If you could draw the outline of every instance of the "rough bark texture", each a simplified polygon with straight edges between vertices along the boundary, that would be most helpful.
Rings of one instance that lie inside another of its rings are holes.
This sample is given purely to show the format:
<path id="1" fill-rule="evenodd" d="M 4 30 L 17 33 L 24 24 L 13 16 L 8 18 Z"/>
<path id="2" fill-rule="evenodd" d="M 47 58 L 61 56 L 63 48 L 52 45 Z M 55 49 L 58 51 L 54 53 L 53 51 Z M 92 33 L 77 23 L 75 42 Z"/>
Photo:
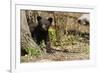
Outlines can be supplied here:
<path id="1" fill-rule="evenodd" d="M 21 10 L 21 15 L 20 13 L 21 17 L 21 21 L 20 19 L 21 23 L 21 54 L 25 52 L 22 50 L 24 50 L 28 53 L 30 52 L 27 50 L 31 49 L 34 49 L 40 51 L 42 51 L 40 49 L 34 41 L 31 36 L 31 35 L 28 24 L 26 18 L 25 10 Z"/>

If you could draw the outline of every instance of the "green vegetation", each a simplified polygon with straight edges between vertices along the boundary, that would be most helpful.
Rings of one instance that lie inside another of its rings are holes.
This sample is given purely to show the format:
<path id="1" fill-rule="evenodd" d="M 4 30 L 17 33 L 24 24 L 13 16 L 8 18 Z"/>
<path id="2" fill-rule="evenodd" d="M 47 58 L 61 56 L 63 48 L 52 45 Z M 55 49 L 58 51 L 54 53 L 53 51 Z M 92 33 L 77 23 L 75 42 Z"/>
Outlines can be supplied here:
<path id="1" fill-rule="evenodd" d="M 52 28 L 49 28 L 49 34 L 50 40 L 52 45 L 56 45 L 57 38 L 56 34 L 56 30 Z"/>
<path id="2" fill-rule="evenodd" d="M 29 54 L 31 56 L 36 56 L 37 57 L 41 55 L 41 53 L 38 49 L 34 48 L 27 48 L 26 50 Z"/>

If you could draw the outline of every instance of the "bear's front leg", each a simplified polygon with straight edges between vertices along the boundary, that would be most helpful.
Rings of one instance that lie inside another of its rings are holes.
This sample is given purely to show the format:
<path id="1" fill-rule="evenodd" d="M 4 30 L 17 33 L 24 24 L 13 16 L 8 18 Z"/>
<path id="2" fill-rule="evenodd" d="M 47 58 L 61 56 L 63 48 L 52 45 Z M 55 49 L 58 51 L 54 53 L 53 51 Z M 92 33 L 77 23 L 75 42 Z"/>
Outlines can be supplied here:
<path id="1" fill-rule="evenodd" d="M 50 41 L 48 35 L 45 40 L 46 48 L 46 52 L 49 53 L 53 53 L 53 50 L 52 50 Z"/>

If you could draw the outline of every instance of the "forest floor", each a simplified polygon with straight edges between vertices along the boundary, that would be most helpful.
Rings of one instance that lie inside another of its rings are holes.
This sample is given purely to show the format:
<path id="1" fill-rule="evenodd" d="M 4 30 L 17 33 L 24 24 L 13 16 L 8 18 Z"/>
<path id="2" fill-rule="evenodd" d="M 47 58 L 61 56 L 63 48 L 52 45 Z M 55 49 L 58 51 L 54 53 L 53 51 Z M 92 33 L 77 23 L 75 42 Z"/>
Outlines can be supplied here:
<path id="1" fill-rule="evenodd" d="M 67 36 L 67 39 L 71 39 L 72 40 L 67 40 L 66 45 L 65 43 L 65 47 L 64 44 L 61 48 L 61 46 L 57 46 L 57 47 L 52 46 L 55 50 L 55 52 L 50 54 L 46 53 L 42 53 L 44 54 L 41 56 L 28 56 L 30 55 L 21 56 L 21 62 L 41 62 L 56 61 L 64 61 L 79 60 L 88 60 L 90 56 L 89 57 L 90 54 L 89 41 L 85 39 L 78 36 L 77 37 L 69 35 L 71 37 L 68 38 Z"/>
<path id="2" fill-rule="evenodd" d="M 66 53 L 60 52 L 56 52 L 52 54 L 45 54 L 44 56 L 38 57 L 26 56 L 22 56 L 21 58 L 21 62 L 42 62 L 55 61 L 64 61 L 77 60 L 88 60 L 89 58 L 89 54 L 83 53 Z"/>

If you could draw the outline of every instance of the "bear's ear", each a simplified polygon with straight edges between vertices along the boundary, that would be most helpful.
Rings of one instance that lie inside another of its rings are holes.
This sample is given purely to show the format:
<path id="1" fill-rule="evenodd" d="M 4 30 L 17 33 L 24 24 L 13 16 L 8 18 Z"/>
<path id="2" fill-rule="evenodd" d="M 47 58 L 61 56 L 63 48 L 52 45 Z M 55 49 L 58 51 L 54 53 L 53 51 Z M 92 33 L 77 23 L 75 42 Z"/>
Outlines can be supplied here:
<path id="1" fill-rule="evenodd" d="M 53 20 L 54 19 L 50 17 L 49 19 L 48 17 L 48 20 L 50 23 L 51 24 Z"/>
<path id="2" fill-rule="evenodd" d="M 37 20 L 39 21 L 43 18 L 41 16 L 37 16 Z"/>

